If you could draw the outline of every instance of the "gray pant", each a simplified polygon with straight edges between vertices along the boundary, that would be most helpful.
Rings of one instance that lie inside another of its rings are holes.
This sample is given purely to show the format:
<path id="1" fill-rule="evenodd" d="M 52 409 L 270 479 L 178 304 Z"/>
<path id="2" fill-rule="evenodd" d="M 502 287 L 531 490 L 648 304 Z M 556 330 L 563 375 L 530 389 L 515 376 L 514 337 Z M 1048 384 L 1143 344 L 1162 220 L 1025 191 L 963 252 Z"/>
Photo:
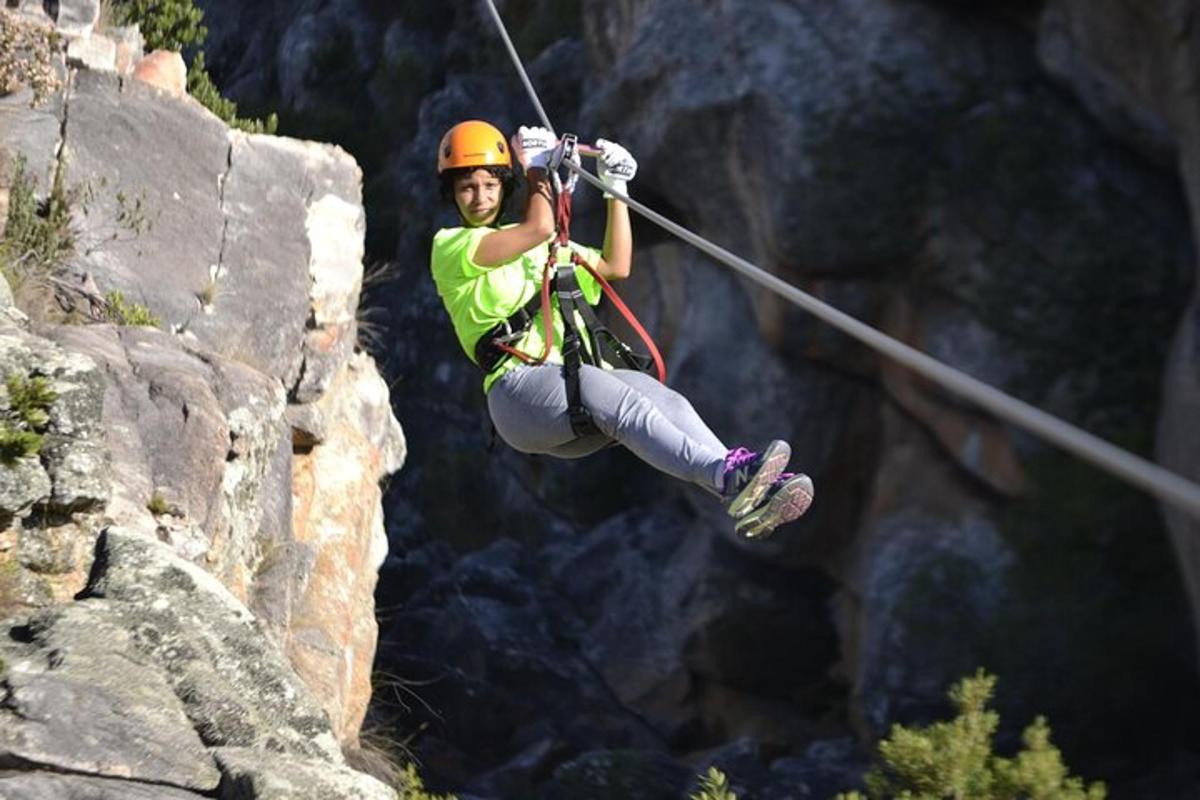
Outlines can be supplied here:
<path id="1" fill-rule="evenodd" d="M 700 418 L 686 398 L 647 375 L 633 370 L 604 370 L 583 364 L 580 374 L 581 398 L 601 433 L 577 438 L 571 428 L 562 366 L 557 364 L 518 367 L 497 380 L 487 395 L 488 411 L 500 437 L 517 451 L 577 459 L 595 452 L 615 440 L 656 469 L 711 491 L 718 490 L 727 448 Z"/>

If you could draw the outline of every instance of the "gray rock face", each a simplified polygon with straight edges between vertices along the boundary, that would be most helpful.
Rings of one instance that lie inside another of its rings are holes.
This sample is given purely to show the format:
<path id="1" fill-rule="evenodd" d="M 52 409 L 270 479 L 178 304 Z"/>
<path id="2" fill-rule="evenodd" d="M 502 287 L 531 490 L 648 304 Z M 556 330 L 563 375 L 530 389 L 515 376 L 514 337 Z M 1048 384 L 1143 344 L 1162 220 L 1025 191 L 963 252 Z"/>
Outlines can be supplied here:
<path id="1" fill-rule="evenodd" d="M 301 796 L 340 798 L 347 800 L 395 800 L 397 793 L 375 779 L 342 766 L 337 766 L 314 760 L 303 760 L 275 753 L 238 748 L 218 748 L 214 753 L 227 779 L 222 790 L 222 798 L 229 800 L 290 800 Z"/>
<path id="2" fill-rule="evenodd" d="M 173 556 L 168 548 L 112 529 L 98 543 L 99 570 L 84 594 L 114 601 L 122 622 L 136 632 L 138 646 L 166 674 L 206 746 L 269 747 L 310 758 L 339 759 L 340 753 L 328 727 L 328 721 L 296 679 L 277 648 L 264 637 L 248 611 L 211 575 Z"/>
<path id="3" fill-rule="evenodd" d="M 14 632 L 25 646 L 6 643 L 2 654 L 7 666 L 3 679 L 6 695 L 0 728 L 0 751 L 6 759 L 16 759 L 36 768 L 163 783 L 205 792 L 216 788 L 220 775 L 161 670 L 129 659 L 136 651 L 133 632 L 102 603 L 81 603 L 40 614 Z"/>
<path id="4" fill-rule="evenodd" d="M 158 784 L 143 784 L 132 781 L 106 779 L 75 775 L 59 775 L 47 773 L 6 774 L 0 771 L 0 793 L 8 800 L 199 800 L 207 796 Z"/>
<path id="5" fill-rule="evenodd" d="M 25 162 L 25 172 L 34 185 L 38 197 L 45 197 L 51 187 L 62 135 L 63 118 L 65 113 L 64 95 L 60 94 L 53 95 L 42 105 L 30 109 L 31 92 L 22 91 L 0 97 L 0 148 L 5 152 L 5 161 L 9 162 L 1 172 L 4 179 L 2 189 L 5 196 L 14 171 L 14 164 L 19 158 Z"/>
<path id="6" fill-rule="evenodd" d="M 264 520 L 277 525 L 280 520 L 263 516 L 263 498 L 288 495 L 291 476 L 275 456 L 278 449 L 288 447 L 289 438 L 283 423 L 284 396 L 280 384 L 246 366 L 182 346 L 178 339 L 155 329 L 102 326 L 68 327 L 48 331 L 65 348 L 88 355 L 102 366 L 108 378 L 104 396 L 104 411 L 113 463 L 121 476 L 110 513 L 132 525 L 152 524 L 145 509 L 156 493 L 177 503 L 182 521 L 202 536 L 197 558 L 203 555 L 216 573 L 243 592 L 260 556 L 256 540 L 286 538 L 284 531 L 262 531 Z"/>
<path id="7" fill-rule="evenodd" d="M 74 39 L 69 42 L 67 48 L 67 61 L 69 66 L 98 71 L 116 71 L 117 49 L 117 42 L 105 36 L 93 35 L 85 38 Z"/>
<path id="8" fill-rule="evenodd" d="M 326 719 L 276 647 L 255 624 L 252 615 L 210 574 L 175 555 L 167 545 L 111 527 L 101 536 L 91 581 L 80 600 L 10 624 L 0 647 L 0 763 L 18 766 L 29 775 L 0 774 L 0 790 L 19 792 L 18 797 L 142 797 L 134 787 L 121 796 L 122 780 L 163 785 L 162 798 L 209 796 L 219 788 L 222 797 L 284 797 L 281 787 L 320 785 L 322 798 L 395 798 L 394 792 L 346 767 Z M 79 773 L 59 779 L 44 772 Z"/>
<path id="9" fill-rule="evenodd" d="M 59 31 L 67 36 L 90 36 L 100 16 L 100 0 L 57 0 L 57 10 L 56 25 Z"/>
<path id="10" fill-rule="evenodd" d="M 863 600 L 867 615 L 858 663 L 864 674 L 857 680 L 863 691 L 859 712 L 876 737 L 886 735 L 889 724 L 898 719 L 920 719 L 936 711 L 938 699 L 947 686 L 976 667 L 971 645 L 973 637 L 993 624 L 999 607 L 1006 601 L 1006 571 L 1014 559 L 993 524 L 985 518 L 948 521 L 920 517 L 918 512 L 903 511 L 883 518 L 866 535 L 878 542 L 864 571 Z"/>
<path id="11" fill-rule="evenodd" d="M 362 174 L 351 156 L 333 146 L 232 132 L 191 98 L 171 98 L 125 76 L 142 45 L 136 28 L 94 33 L 98 2 L 53 3 L 66 44 L 67 89 L 42 107 L 30 110 L 28 91 L 0 97 L 0 214 L 7 213 L 8 188 L 19 157 L 41 200 L 59 175 L 70 197 L 74 251 L 63 273 L 33 276 L 65 292 L 42 298 L 50 308 L 0 311 L 0 383 L 11 374 L 46 376 L 54 393 L 40 453 L 0 471 L 0 613 L 43 608 L 0 646 L 0 794 L 139 798 L 147 786 L 162 786 L 161 796 L 292 796 L 309 788 L 326 797 L 394 797 L 394 792 L 345 768 L 337 741 L 354 741 L 366 707 L 375 634 L 371 593 L 384 548 L 378 481 L 403 462 L 404 442 L 373 360 L 354 349 L 363 252 Z M 162 319 L 164 330 L 100 324 L 73 327 L 52 325 L 68 291 L 92 301 L 113 290 Z M 305 409 L 293 417 L 328 439 L 303 444 L 302 487 L 312 505 L 295 514 L 289 397 Z M 331 669 L 303 669 L 288 662 L 301 638 Z M 330 608 L 344 594 L 352 596 L 353 609 L 317 618 L 306 610 Z M 0 386 L 0 414 L 11 415 L 17 390 Z M 224 780 L 208 748 L 229 748 Z M 332 483 L 341 489 L 333 515 L 326 497 Z M 258 627 L 243 600 L 267 617 Z"/>
<path id="12" fill-rule="evenodd" d="M 361 174 L 346 153 L 329 146 L 229 131 L 221 122 L 187 98 L 173 102 L 134 80 L 124 84 L 94 72 L 83 72 L 72 90 L 66 127 L 68 169 L 72 182 L 107 188 L 81 219 L 81 240 L 89 245 L 77 267 L 91 271 L 102 293 L 115 290 L 148 307 L 170 330 L 193 335 L 207 348 L 274 377 L 290 390 L 304 377 L 297 390 L 305 401 L 317 397 L 352 349 L 362 254 Z M 148 230 L 134 231 L 113 222 L 140 200 Z M 120 153 L 140 153 L 135 159 L 119 159 Z"/>

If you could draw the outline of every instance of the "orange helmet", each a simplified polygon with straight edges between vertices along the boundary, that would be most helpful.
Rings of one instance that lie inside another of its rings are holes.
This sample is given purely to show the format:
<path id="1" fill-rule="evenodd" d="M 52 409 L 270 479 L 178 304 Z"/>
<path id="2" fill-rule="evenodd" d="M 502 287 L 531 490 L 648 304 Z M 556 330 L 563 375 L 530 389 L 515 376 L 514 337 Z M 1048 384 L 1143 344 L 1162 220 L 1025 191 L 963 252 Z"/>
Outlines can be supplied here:
<path id="1" fill-rule="evenodd" d="M 487 122 L 476 120 L 468 120 L 453 126 L 443 137 L 439 146 L 437 172 L 441 175 L 445 170 L 464 167 L 479 167 L 496 166 L 511 167 L 512 161 L 509 147 L 501 131 Z"/>

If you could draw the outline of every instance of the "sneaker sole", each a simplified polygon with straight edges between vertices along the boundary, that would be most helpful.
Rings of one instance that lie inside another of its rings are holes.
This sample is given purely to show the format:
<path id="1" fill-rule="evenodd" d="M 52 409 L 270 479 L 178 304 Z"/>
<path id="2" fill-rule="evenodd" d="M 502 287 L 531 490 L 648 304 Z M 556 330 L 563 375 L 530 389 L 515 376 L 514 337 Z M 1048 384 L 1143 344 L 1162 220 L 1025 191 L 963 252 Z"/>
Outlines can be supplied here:
<path id="1" fill-rule="evenodd" d="M 806 475 L 800 474 L 787 481 L 762 508 L 752 511 L 738 522 L 736 528 L 737 533 L 746 538 L 762 538 L 770 534 L 779 526 L 797 519 L 807 511 L 813 501 L 814 493 L 812 481 Z"/>
<path id="2" fill-rule="evenodd" d="M 739 519 L 749 513 L 760 500 L 786 466 L 790 458 L 790 446 L 782 440 L 774 440 L 764 451 L 762 457 L 762 465 L 754 476 L 737 496 L 728 505 L 727 513 L 735 519 Z"/>

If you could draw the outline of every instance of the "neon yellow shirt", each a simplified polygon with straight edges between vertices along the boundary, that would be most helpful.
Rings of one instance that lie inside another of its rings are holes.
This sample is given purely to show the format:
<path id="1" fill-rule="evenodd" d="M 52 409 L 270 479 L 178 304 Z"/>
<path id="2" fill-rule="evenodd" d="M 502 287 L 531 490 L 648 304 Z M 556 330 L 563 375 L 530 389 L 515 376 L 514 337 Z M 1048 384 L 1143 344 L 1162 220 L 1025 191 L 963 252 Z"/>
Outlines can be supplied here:
<path id="1" fill-rule="evenodd" d="M 549 240 L 506 263 L 493 267 L 480 267 L 474 259 L 480 240 L 495 229 L 488 227 L 456 227 L 439 230 L 434 237 L 431 258 L 431 271 L 439 294 L 449 315 L 460 344 L 471 360 L 475 362 L 474 349 L 477 339 L 512 315 L 540 290 L 543 271 L 549 255 Z M 524 339 L 514 345 L 520 350 L 536 357 L 541 355 L 544 347 L 541 316 L 539 312 Z M 598 303 L 602 292 L 600 285 L 585 269 L 576 266 L 576 276 L 586 301 L 593 306 Z M 563 324 L 556 300 L 551 296 L 554 340 L 547 363 L 562 363 L 561 350 Z M 485 377 L 483 387 L 485 394 L 501 376 L 522 364 L 515 358 L 509 356 L 496 370 Z M 571 242 L 570 247 L 581 255 L 588 264 L 594 267 L 602 257 L 600 251 Z M 584 324 L 577 314 L 577 325 L 582 329 Z"/>

